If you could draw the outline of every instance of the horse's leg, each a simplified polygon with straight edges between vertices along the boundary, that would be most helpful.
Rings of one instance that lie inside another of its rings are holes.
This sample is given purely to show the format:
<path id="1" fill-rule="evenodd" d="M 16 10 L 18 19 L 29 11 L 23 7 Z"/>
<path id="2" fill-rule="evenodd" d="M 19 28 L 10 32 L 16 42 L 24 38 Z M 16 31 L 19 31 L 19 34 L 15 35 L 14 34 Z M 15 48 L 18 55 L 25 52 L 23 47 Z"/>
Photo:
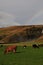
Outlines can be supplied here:
<path id="1" fill-rule="evenodd" d="M 7 51 L 5 49 L 4 53 L 5 55 Z"/>
<path id="2" fill-rule="evenodd" d="M 16 52 L 14 48 L 13 50 L 14 54 Z"/>
<path id="3" fill-rule="evenodd" d="M 8 50 L 6 50 L 5 49 L 4 54 L 7 54 L 8 52 Z"/>
<path id="4" fill-rule="evenodd" d="M 15 48 L 13 48 L 13 52 L 16 53 L 17 47 Z"/>

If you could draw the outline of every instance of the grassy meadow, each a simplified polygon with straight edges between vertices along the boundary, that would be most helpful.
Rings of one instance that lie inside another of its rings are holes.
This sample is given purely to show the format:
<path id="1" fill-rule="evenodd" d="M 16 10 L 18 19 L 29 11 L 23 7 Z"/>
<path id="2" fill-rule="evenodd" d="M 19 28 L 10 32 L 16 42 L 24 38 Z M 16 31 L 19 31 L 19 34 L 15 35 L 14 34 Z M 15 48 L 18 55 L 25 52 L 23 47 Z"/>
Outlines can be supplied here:
<path id="1" fill-rule="evenodd" d="M 28 46 L 25 48 L 22 47 L 24 46 L 18 46 L 17 49 L 16 53 L 13 53 L 11 52 L 7 54 L 4 54 L 4 51 L 6 46 L 5 45 L 2 47 L 0 47 L 0 65 L 43 65 L 43 47 L 38 48 L 34 49 L 32 46 Z"/>

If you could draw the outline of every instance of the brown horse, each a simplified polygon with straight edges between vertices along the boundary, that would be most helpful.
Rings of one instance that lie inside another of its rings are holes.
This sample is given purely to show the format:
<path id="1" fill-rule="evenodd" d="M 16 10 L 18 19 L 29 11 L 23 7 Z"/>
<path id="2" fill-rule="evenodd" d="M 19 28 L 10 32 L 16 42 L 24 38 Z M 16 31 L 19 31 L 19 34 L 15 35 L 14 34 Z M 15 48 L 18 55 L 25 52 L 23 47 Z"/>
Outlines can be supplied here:
<path id="1" fill-rule="evenodd" d="M 5 54 L 9 52 L 14 52 L 15 54 L 17 47 L 18 46 L 14 45 L 12 46 L 8 46 L 5 50 L 4 52 Z"/>
<path id="2" fill-rule="evenodd" d="M 32 47 L 35 48 L 39 48 L 39 46 L 35 44 L 33 44 Z"/>

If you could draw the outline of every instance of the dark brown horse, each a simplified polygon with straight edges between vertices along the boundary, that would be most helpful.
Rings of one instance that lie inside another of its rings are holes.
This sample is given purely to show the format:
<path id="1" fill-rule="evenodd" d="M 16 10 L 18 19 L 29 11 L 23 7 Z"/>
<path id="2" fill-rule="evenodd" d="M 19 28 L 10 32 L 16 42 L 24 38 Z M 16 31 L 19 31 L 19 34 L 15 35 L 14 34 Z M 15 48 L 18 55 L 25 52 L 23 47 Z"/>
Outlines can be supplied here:
<path id="1" fill-rule="evenodd" d="M 39 46 L 35 44 L 33 44 L 32 47 L 35 48 L 39 48 Z"/>
<path id="2" fill-rule="evenodd" d="M 17 46 L 15 45 L 11 46 L 8 46 L 5 50 L 4 52 L 5 54 L 9 52 L 13 52 L 16 53 Z"/>

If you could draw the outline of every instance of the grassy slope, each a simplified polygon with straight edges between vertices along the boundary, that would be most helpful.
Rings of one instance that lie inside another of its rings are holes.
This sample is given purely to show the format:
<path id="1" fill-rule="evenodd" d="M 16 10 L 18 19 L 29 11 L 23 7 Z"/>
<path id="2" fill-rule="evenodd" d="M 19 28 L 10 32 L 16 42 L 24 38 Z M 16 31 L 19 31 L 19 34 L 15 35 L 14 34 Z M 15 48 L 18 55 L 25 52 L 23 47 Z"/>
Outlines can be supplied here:
<path id="1" fill-rule="evenodd" d="M 3 41 L 8 41 L 8 40 L 12 35 L 22 33 L 20 32 L 24 32 L 25 29 L 26 31 L 27 27 L 29 29 L 33 27 L 34 26 L 10 26 L 12 27 L 0 28 L 0 36 L 6 35 L 4 36 L 7 36 L 3 38 L 2 41 L 5 40 Z M 42 43 L 43 41 L 43 36 L 37 40 L 39 40 L 39 41 L 35 41 L 35 42 L 39 42 L 40 41 L 41 38 Z M 43 25 L 36 25 L 35 27 L 39 28 L 38 27 L 40 28 L 43 27 Z"/>
<path id="2" fill-rule="evenodd" d="M 16 51 L 20 53 L 14 53 L 16 54 L 12 53 L 11 53 L 4 55 L 3 52 L 5 47 L 1 48 L 0 49 L 0 65 L 43 65 L 43 48 L 35 49 L 31 48 L 33 47 L 28 47 L 24 49 L 22 46 L 20 46 L 16 49 L 18 50 Z"/>

